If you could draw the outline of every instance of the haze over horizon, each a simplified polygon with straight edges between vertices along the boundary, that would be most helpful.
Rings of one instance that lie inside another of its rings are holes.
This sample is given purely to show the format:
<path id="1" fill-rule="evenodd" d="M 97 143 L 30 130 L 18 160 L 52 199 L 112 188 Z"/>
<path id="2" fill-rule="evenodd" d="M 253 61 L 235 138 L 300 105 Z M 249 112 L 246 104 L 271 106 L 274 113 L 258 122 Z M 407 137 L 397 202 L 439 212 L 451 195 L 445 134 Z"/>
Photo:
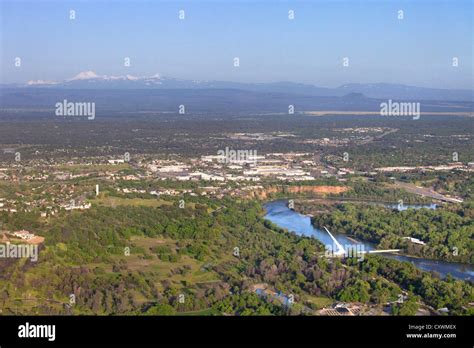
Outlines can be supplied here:
<path id="1" fill-rule="evenodd" d="M 195 80 L 179 79 L 172 76 L 163 75 L 159 73 L 151 75 L 133 75 L 129 74 L 121 75 L 108 75 L 100 74 L 91 70 L 80 72 L 71 77 L 61 80 L 53 80 L 49 79 L 39 80 L 30 80 L 19 83 L 11 84 L 14 86 L 24 86 L 45 87 L 62 86 L 69 83 L 85 82 L 90 81 L 99 81 L 112 83 L 117 82 L 129 82 L 152 81 L 158 84 L 165 83 L 169 81 L 176 81 L 193 83 L 194 86 L 208 86 L 213 83 L 218 83 L 213 88 L 222 88 L 227 84 L 231 85 L 234 84 L 243 86 L 260 85 L 284 84 L 291 85 L 298 85 L 302 87 L 312 87 L 330 90 L 359 85 L 366 87 L 401 87 L 427 89 L 431 87 L 424 87 L 408 85 L 401 83 L 387 83 L 382 81 L 370 83 L 349 82 L 333 87 L 322 86 L 310 83 L 303 83 L 295 81 L 288 81 L 252 82 L 239 82 L 227 80 Z M 446 90 L 473 91 L 472 88 L 455 89 L 453 88 L 433 88 L 437 90 Z M 2 84 L 0 81 L 0 86 L 10 86 L 10 84 Z M 107 85 L 97 86 L 106 89 Z"/>
<path id="2" fill-rule="evenodd" d="M 82 71 L 94 71 L 101 75 L 116 76 L 152 76 L 158 73 L 162 76 L 188 80 L 225 81 L 259 83 L 287 81 L 331 88 L 351 83 L 385 83 L 434 88 L 473 89 L 472 22 L 472 2 L 459 0 L 454 7 L 451 1 L 423 2 L 391 1 L 367 4 L 359 1 L 317 2 L 298 1 L 292 2 L 279 2 L 270 7 L 265 1 L 251 2 L 244 1 L 160 2 L 137 1 L 132 4 L 116 1 L 109 3 L 38 1 L 15 2 L 8 0 L 2 2 L 0 83 L 24 83 L 30 80 L 67 80 Z M 21 57 L 21 67 L 14 66 L 16 57 Z M 185 19 L 179 19 L 179 10 L 184 10 Z M 130 58 L 130 66 L 124 66 L 124 58 Z M 294 10 L 294 19 L 287 18 L 290 10 Z M 234 57 L 239 57 L 239 67 L 234 66 Z M 348 66 L 342 66 L 345 56 L 349 59 Z M 70 10 L 75 10 L 75 19 L 70 19 Z M 403 10 L 403 19 L 398 19 L 398 10 Z M 453 58 L 457 58 L 458 66 L 452 66 Z"/>

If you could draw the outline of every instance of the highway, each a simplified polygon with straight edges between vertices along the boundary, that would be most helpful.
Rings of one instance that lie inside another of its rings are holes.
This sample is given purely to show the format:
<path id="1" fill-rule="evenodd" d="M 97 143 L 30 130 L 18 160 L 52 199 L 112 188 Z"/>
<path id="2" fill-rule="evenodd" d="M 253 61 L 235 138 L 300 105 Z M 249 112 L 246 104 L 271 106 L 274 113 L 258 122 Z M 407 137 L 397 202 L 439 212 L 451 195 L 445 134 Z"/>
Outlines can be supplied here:
<path id="1" fill-rule="evenodd" d="M 464 201 L 461 199 L 453 198 L 445 196 L 427 188 L 422 188 L 415 185 L 411 183 L 408 183 L 397 181 L 393 184 L 397 188 L 402 188 L 406 190 L 408 192 L 428 197 L 442 201 L 453 203 L 461 203 Z"/>

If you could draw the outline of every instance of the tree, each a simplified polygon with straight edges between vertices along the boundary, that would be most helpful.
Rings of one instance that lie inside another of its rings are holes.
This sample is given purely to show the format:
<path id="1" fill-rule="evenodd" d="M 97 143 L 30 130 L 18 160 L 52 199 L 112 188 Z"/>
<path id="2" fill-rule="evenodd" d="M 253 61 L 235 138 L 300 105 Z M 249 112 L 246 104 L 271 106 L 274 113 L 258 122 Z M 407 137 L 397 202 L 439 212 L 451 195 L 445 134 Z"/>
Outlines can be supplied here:
<path id="1" fill-rule="evenodd" d="M 406 301 L 399 303 L 393 304 L 391 309 L 393 315 L 407 316 L 411 316 L 415 315 L 419 307 L 415 297 L 411 297 Z"/>

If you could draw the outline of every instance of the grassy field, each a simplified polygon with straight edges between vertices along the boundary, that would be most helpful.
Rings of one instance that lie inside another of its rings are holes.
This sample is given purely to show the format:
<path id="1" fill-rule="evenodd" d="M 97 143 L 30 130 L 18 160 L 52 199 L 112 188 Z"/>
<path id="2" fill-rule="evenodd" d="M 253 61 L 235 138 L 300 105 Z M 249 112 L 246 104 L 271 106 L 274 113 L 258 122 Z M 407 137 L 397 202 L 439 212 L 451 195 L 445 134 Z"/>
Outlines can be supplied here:
<path id="1" fill-rule="evenodd" d="M 152 249 L 157 246 L 165 246 L 172 250 L 175 255 L 178 249 L 175 241 L 168 238 L 151 238 L 135 236 L 130 239 L 132 245 L 143 249 L 150 257 L 144 258 L 142 253 L 135 255 L 132 253 L 128 256 L 117 256 L 118 259 L 126 260 L 128 270 L 138 270 L 150 274 L 150 278 L 156 279 L 156 285 L 160 290 L 162 287 L 161 280 L 165 279 L 176 285 L 182 286 L 182 284 L 190 283 L 194 284 L 196 283 L 220 281 L 218 277 L 217 273 L 203 269 L 203 266 L 207 261 L 199 261 L 186 255 L 181 255 L 177 262 L 161 261 Z"/>
<path id="2" fill-rule="evenodd" d="M 330 304 L 334 302 L 334 300 L 330 298 L 326 297 L 316 296 L 312 296 L 308 295 L 304 297 L 304 300 L 310 302 L 318 308 L 321 308 L 329 306 Z"/>
<path id="3" fill-rule="evenodd" d="M 125 206 L 127 205 L 136 206 L 159 207 L 165 205 L 172 205 L 173 203 L 169 201 L 154 199 L 130 198 L 131 199 L 117 197 L 103 196 L 105 197 L 100 197 L 92 201 L 92 202 L 101 206 L 111 207 L 120 206 Z"/>

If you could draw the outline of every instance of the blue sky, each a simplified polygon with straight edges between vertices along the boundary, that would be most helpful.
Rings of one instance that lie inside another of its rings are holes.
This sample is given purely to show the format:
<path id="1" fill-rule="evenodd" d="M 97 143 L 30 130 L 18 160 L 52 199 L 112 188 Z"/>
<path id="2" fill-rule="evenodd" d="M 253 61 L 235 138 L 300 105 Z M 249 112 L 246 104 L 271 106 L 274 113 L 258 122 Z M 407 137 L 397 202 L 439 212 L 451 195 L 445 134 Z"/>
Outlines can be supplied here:
<path id="1" fill-rule="evenodd" d="M 35 79 L 60 80 L 72 77 L 81 71 L 92 70 L 101 75 L 153 75 L 157 73 L 166 76 L 188 79 L 252 82 L 287 81 L 310 83 L 320 86 L 333 87 L 346 83 L 367 83 L 384 82 L 443 88 L 473 88 L 473 43 L 472 0 L 420 1 L 270 1 L 258 0 L 198 1 L 23 1 L 1 0 L 0 82 L 4 83 L 21 82 Z M 123 67 L 124 57 L 131 57 L 131 67 Z M 178 20 L 179 9 L 185 10 L 186 20 Z M 240 68 L 233 67 L 233 57 L 240 57 Z M 14 67 L 15 56 L 22 59 L 21 68 Z M 452 57 L 458 57 L 460 65 L 456 68 L 452 67 Z M 76 20 L 69 20 L 69 10 L 76 10 Z M 289 20 L 287 14 L 290 9 L 295 11 L 295 20 Z M 345 57 L 349 57 L 349 67 L 344 68 L 341 61 Z M 396 19 L 400 9 L 404 11 L 404 20 Z"/>

